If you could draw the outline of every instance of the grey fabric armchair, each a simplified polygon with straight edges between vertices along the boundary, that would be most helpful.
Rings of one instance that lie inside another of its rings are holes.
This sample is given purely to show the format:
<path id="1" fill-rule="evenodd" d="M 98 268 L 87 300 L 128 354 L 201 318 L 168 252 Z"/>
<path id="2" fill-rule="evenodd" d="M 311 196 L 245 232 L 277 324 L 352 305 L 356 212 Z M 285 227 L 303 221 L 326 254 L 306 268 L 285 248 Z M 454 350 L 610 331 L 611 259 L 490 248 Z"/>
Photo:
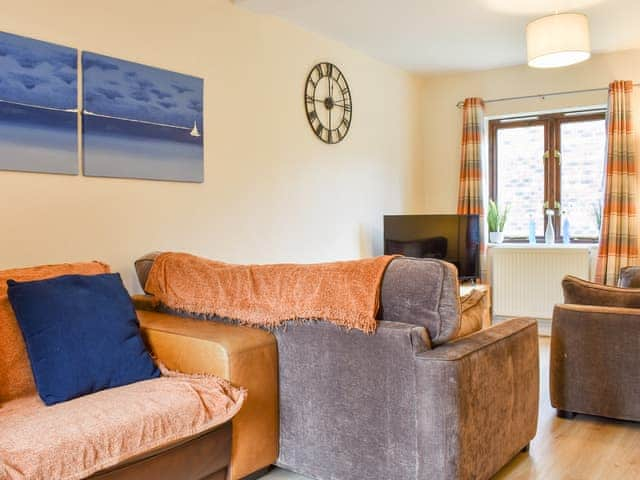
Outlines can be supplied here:
<path id="1" fill-rule="evenodd" d="M 604 286 L 569 276 L 563 280 L 565 304 L 556 306 L 553 315 L 550 360 L 550 387 L 551 403 L 557 410 L 560 417 L 573 418 L 577 412 L 626 420 L 640 421 L 640 289 Z"/>
<path id="2" fill-rule="evenodd" d="M 529 444 L 536 432 L 539 382 L 537 325 L 533 319 L 515 319 L 460 338 L 460 306 L 456 270 L 449 264 L 431 259 L 397 258 L 391 262 L 385 274 L 381 290 L 382 314 L 375 334 L 368 335 L 356 330 L 349 331 L 321 321 L 289 324 L 272 332 L 277 340 L 279 368 L 280 439 L 278 465 L 295 472 L 320 480 L 373 480 L 488 479 Z M 138 271 L 143 272 L 150 258 L 140 260 Z"/>
<path id="3" fill-rule="evenodd" d="M 536 431 L 538 399 L 538 350 L 536 324 L 519 318 L 436 348 L 429 348 L 424 328 L 402 323 L 381 321 L 375 335 L 369 336 L 356 331 L 346 332 L 326 323 L 304 324 L 277 333 L 280 367 L 280 452 L 278 464 L 290 470 L 324 480 L 379 479 L 488 479 L 531 441 Z"/>

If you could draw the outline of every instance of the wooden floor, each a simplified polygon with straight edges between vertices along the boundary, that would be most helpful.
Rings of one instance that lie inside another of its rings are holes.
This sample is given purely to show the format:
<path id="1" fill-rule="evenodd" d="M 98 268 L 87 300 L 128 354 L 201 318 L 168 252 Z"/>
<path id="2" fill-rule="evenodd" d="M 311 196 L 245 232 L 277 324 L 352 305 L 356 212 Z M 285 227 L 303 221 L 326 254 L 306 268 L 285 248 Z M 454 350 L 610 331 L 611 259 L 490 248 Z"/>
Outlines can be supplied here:
<path id="1" fill-rule="evenodd" d="M 549 337 L 540 337 L 541 386 L 538 431 L 529 452 L 520 454 L 496 475 L 495 479 L 586 480 L 633 480 L 640 479 L 640 423 L 624 422 L 580 415 L 571 420 L 558 419 L 550 404 L 548 388 Z M 262 480 L 306 480 L 304 477 L 277 469 L 265 476 Z M 352 480 L 370 480 L 368 479 L 348 479 Z"/>
<path id="2" fill-rule="evenodd" d="M 538 430 L 528 454 L 521 454 L 499 472 L 495 479 L 544 479 L 581 480 L 586 479 L 623 480 L 640 479 L 640 423 L 618 421 L 578 414 L 573 420 L 557 419 L 555 410 L 551 407 L 548 389 L 549 337 L 540 337 L 540 364 L 541 382 Z"/>

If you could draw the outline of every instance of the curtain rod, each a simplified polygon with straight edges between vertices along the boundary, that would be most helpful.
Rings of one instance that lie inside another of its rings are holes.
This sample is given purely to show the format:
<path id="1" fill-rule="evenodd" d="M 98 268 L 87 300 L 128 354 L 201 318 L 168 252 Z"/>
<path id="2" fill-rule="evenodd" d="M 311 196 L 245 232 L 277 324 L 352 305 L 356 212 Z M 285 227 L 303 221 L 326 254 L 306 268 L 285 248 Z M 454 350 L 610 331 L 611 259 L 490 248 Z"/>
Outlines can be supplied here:
<path id="1" fill-rule="evenodd" d="M 609 87 L 603 87 L 601 88 L 597 88 L 577 90 L 565 91 L 521 96 L 499 98 L 495 99 L 485 100 L 484 104 L 491 103 L 519 100 L 527 99 L 540 98 L 544 99 L 546 97 L 574 94 L 586 93 L 602 91 L 607 91 Z M 456 108 L 462 108 L 464 101 L 461 101 L 456 104 Z M 633 85 L 637 87 L 640 86 L 640 83 L 634 83 Z"/>

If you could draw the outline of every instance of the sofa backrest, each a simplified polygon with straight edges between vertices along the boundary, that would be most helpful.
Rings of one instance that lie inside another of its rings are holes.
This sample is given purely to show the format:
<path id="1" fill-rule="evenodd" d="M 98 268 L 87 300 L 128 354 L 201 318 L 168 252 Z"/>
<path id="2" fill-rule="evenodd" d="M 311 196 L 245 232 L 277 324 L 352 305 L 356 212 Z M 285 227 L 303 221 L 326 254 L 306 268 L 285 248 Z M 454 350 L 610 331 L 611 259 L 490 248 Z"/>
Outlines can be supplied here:
<path id="1" fill-rule="evenodd" d="M 412 324 L 425 327 L 429 334 L 432 346 L 443 344 L 457 337 L 461 324 L 459 289 L 457 271 L 454 265 L 440 260 L 400 257 L 393 260 L 386 270 L 381 289 L 381 319 Z"/>
<path id="2" fill-rule="evenodd" d="M 90 275 L 107 273 L 111 270 L 108 265 L 98 262 L 48 265 L 0 271 L 0 404 L 15 398 L 37 393 L 25 344 L 18 324 L 7 296 L 7 280 L 25 281 L 38 280 L 69 274 L 77 274 Z"/>
<path id="3" fill-rule="evenodd" d="M 460 311 L 459 288 L 456 269 L 452 264 L 434 259 L 421 259 L 405 257 L 398 257 L 389 264 L 382 282 L 381 295 L 381 310 L 378 319 L 407 323 L 425 327 L 429 334 L 432 346 L 445 343 L 457 337 L 460 327 Z M 159 252 L 154 252 L 141 257 L 135 261 L 135 267 L 141 285 L 144 289 L 150 269 Z"/>
<path id="4" fill-rule="evenodd" d="M 623 288 L 640 288 L 640 266 L 628 266 L 620 269 L 619 277 L 617 286 Z"/>
<path id="5" fill-rule="evenodd" d="M 564 302 L 567 304 L 572 304 L 613 307 L 634 308 L 640 308 L 640 288 L 623 288 L 603 285 L 581 279 L 574 276 L 568 275 L 562 281 L 562 285 L 564 296 Z"/>

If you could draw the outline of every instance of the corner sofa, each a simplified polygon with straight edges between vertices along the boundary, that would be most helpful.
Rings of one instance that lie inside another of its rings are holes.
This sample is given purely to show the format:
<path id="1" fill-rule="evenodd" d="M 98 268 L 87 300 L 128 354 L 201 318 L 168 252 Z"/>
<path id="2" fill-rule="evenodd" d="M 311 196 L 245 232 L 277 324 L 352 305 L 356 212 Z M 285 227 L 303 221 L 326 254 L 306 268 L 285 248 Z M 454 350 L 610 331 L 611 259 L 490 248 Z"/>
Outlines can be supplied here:
<path id="1" fill-rule="evenodd" d="M 401 257 L 393 260 L 385 272 L 381 288 L 381 311 L 376 333 L 369 335 L 357 330 L 348 331 L 323 321 L 293 322 L 272 331 L 277 341 L 279 377 L 279 451 L 276 464 L 294 472 L 321 480 L 369 479 L 374 480 L 488 479 L 529 444 L 536 432 L 539 380 L 537 325 L 532 319 L 514 319 L 460 338 L 461 320 L 457 272 L 452 265 L 434 259 L 414 259 Z M 136 269 L 143 288 L 156 254 L 149 254 L 136 261 Z M 145 302 L 154 309 L 167 312 L 171 310 L 148 297 Z M 229 323 L 228 319 L 210 317 L 215 323 Z"/>

